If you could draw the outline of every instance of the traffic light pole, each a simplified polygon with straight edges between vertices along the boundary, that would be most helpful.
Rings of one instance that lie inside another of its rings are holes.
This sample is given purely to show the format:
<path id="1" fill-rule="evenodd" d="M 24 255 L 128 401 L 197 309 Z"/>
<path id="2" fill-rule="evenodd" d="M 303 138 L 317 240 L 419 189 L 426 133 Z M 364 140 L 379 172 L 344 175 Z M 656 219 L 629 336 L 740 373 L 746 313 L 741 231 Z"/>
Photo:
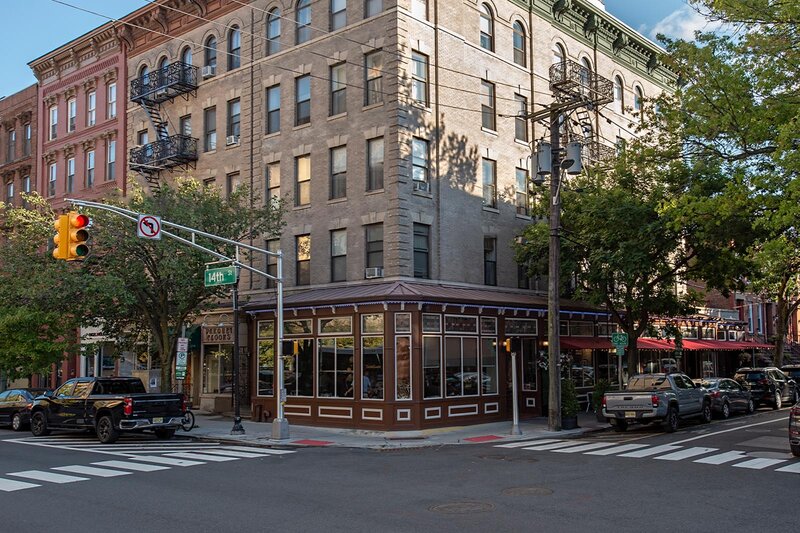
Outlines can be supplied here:
<path id="1" fill-rule="evenodd" d="M 202 251 L 237 267 L 237 284 L 238 282 L 240 269 L 245 269 L 255 274 L 263 276 L 276 282 L 277 291 L 276 298 L 276 324 L 278 339 L 276 354 L 278 361 L 277 389 L 280 395 L 278 399 L 278 417 L 273 420 L 273 440 L 285 440 L 289 438 L 289 423 L 283 416 L 283 403 L 285 399 L 285 390 L 283 386 L 283 363 L 281 342 L 283 338 L 283 293 L 282 254 L 280 250 L 275 252 L 242 243 L 203 231 L 173 223 L 162 219 L 162 226 L 190 233 L 190 240 L 162 229 L 160 233 L 187 246 Z M 239 371 L 238 366 L 238 291 L 233 295 L 234 329 L 234 358 L 236 362 L 234 385 L 235 419 L 232 434 L 239 429 L 244 433 L 238 406 L 239 387 L 238 376 Z M 275 276 L 239 261 L 239 249 L 263 254 L 267 257 L 275 257 L 277 261 L 277 275 Z M 77 206 L 105 210 L 137 223 L 141 214 L 130 210 L 97 202 L 67 198 L 66 201 Z M 228 257 L 216 251 L 197 244 L 195 241 L 198 236 L 233 246 L 235 250 L 235 258 Z"/>
<path id="2" fill-rule="evenodd" d="M 560 186 L 561 182 L 560 153 L 559 110 L 552 110 L 550 116 L 550 140 L 552 148 L 551 165 L 549 233 L 548 300 L 548 374 L 549 384 L 548 407 L 548 430 L 553 431 L 561 431 L 561 423 L 560 341 L 560 244 L 559 235 L 561 211 L 561 203 Z"/>

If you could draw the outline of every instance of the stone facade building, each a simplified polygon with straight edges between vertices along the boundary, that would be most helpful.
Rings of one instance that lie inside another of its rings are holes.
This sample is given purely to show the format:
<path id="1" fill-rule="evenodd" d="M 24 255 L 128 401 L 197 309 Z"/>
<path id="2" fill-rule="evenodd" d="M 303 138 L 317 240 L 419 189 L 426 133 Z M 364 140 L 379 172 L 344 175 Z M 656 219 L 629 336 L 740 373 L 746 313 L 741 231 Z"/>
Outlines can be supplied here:
<path id="1" fill-rule="evenodd" d="M 37 85 L 32 85 L 23 90 L 0 99 L 0 177 L 3 189 L 0 199 L 10 204 L 19 205 L 21 201 L 20 192 L 33 192 L 37 167 L 36 144 L 37 126 Z"/>

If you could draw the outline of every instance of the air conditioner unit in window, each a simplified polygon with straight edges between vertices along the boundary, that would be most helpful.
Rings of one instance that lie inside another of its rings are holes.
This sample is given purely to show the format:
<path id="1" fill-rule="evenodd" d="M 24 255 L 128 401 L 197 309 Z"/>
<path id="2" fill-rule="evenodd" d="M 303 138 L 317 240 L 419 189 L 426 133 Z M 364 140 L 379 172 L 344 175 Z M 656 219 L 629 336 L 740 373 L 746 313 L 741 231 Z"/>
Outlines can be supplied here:
<path id="1" fill-rule="evenodd" d="M 213 65 L 208 65 L 210 66 L 206 66 L 202 67 L 201 75 L 203 79 L 207 79 L 211 77 L 214 77 L 216 73 L 216 67 Z"/>
<path id="2" fill-rule="evenodd" d="M 427 182 L 419 181 L 414 181 L 413 184 L 413 190 L 416 191 L 420 191 L 429 192 L 429 185 Z"/>
<path id="3" fill-rule="evenodd" d="M 226 137 L 226 145 L 230 146 L 231 145 L 235 145 L 239 143 L 239 136 L 235 135 L 231 135 Z"/>
<path id="4" fill-rule="evenodd" d="M 378 267 L 365 268 L 365 279 L 383 278 L 383 268 Z"/>

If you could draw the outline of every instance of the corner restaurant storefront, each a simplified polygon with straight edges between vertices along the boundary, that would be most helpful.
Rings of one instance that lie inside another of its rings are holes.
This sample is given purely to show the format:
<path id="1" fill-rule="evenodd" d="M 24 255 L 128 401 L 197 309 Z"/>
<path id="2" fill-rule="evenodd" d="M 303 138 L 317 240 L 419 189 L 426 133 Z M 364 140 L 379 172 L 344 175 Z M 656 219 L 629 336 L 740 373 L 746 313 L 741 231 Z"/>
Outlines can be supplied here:
<path id="1" fill-rule="evenodd" d="M 510 356 L 502 350 L 502 342 L 509 337 L 521 338 L 521 352 L 518 356 L 518 399 L 521 417 L 541 416 L 546 410 L 546 342 L 546 299 L 513 291 L 475 289 L 402 281 L 304 291 L 287 295 L 284 300 L 284 340 L 296 342 L 297 355 L 286 354 L 284 380 L 286 391 L 285 415 L 291 423 L 359 428 L 401 430 L 478 423 L 510 419 L 512 409 Z M 253 346 L 250 373 L 252 415 L 255 420 L 271 421 L 277 410 L 275 387 L 275 300 L 248 303 L 244 308 L 250 320 L 249 346 Z M 573 334 L 591 338 L 611 335 L 607 315 L 580 303 L 562 302 L 562 326 L 569 335 L 561 337 L 567 346 Z"/>

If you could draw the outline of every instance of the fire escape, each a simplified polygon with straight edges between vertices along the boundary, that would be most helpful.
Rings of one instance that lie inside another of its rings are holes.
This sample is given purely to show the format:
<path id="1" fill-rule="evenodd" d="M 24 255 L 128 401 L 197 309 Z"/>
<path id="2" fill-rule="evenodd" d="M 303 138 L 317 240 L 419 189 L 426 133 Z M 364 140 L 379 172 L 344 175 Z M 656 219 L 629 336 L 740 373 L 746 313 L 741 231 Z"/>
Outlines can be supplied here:
<path id="1" fill-rule="evenodd" d="M 131 149 L 129 155 L 129 165 L 130 169 L 141 174 L 154 192 L 160 189 L 160 172 L 166 170 L 170 171 L 179 170 L 186 171 L 194 167 L 198 157 L 198 139 L 178 133 L 170 136 L 168 129 L 168 124 L 162 104 L 173 101 L 178 95 L 188 100 L 190 96 L 196 96 L 198 81 L 198 68 L 182 62 L 175 62 L 160 69 L 143 75 L 131 81 L 130 92 L 131 101 L 140 105 L 146 113 L 155 133 L 155 141 Z"/>

